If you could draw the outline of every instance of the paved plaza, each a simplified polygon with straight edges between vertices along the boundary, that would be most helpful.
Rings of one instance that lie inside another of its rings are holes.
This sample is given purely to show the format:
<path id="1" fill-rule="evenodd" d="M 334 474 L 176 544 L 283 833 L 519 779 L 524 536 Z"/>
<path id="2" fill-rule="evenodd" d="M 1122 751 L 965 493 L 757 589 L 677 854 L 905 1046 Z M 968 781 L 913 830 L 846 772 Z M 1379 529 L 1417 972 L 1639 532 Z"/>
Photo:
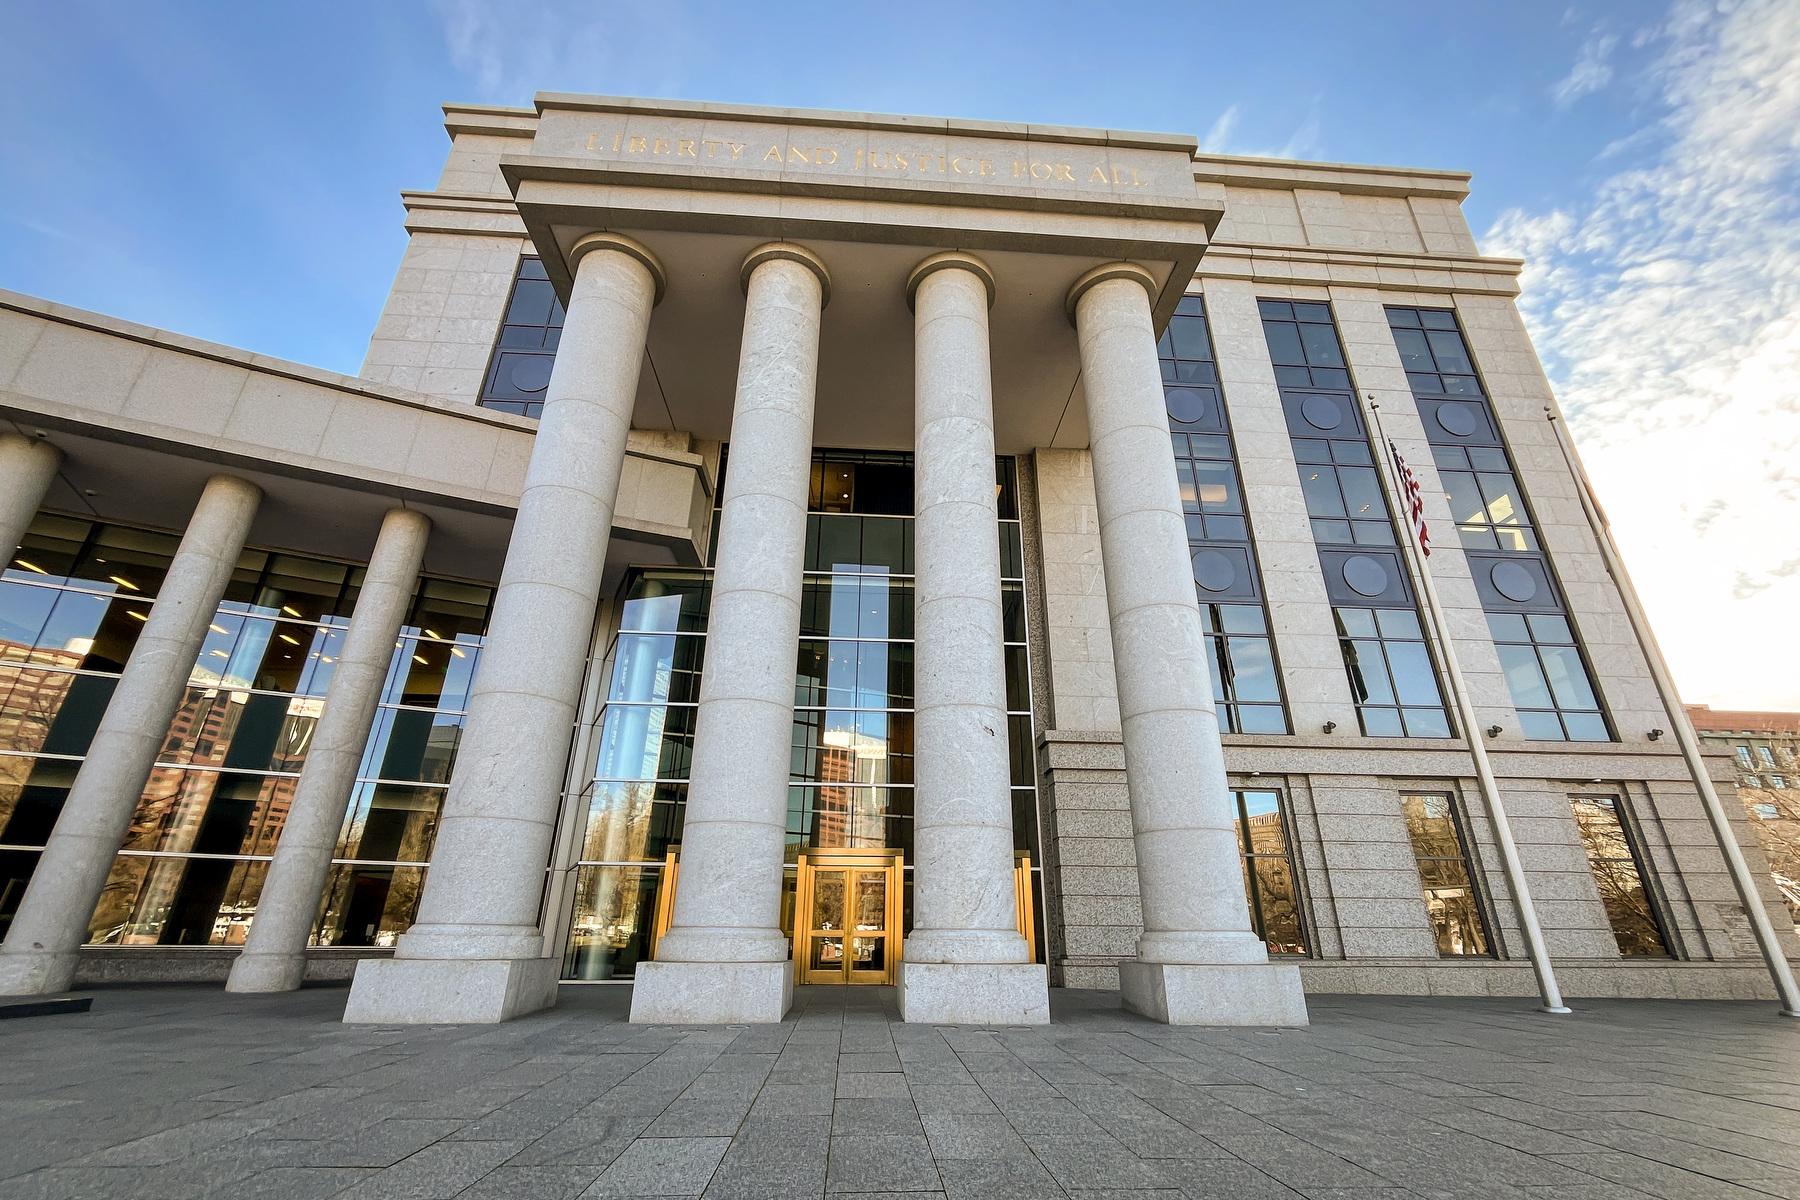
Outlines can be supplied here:
<path id="1" fill-rule="evenodd" d="M 313 988 L 282 996 L 233 996 L 209 987 L 101 989 L 90 1013 L 0 1021 L 0 1197 L 388 1197 L 873 1196 L 1271 1198 L 1537 1197 L 1546 1200 L 1800 1196 L 1800 1027 L 1763 1003 L 1590 1001 L 1569 1018 L 1536 1015 L 1521 1001 L 1315 996 L 1308 1030 L 1175 1030 L 1122 1013 L 1110 993 L 1055 991 L 1049 1028 L 918 1027 L 899 1023 L 890 988 L 803 988 L 782 1025 L 688 1028 L 629 1026 L 625 987 L 564 988 L 558 1008 L 503 1026 L 342 1026 L 343 988 Z"/>

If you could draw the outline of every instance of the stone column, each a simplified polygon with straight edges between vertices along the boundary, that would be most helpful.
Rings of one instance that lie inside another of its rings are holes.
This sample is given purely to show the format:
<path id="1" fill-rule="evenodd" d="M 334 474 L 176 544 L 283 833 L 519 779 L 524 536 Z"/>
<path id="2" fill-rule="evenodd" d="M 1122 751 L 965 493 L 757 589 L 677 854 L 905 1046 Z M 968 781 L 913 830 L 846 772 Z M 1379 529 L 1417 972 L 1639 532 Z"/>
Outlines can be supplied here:
<path id="1" fill-rule="evenodd" d="M 235 992 L 278 992 L 299 988 L 304 974 L 304 955 L 400 630 L 413 597 L 431 523 L 421 512 L 397 507 L 387 513 L 380 528 L 299 781 L 281 831 L 246 943 L 232 966 L 225 990 Z"/>
<path id="2" fill-rule="evenodd" d="M 742 273 L 747 295 L 702 681 L 681 850 L 681 867 L 670 931 L 659 942 L 656 962 L 639 964 L 630 1017 L 635 1022 L 689 1023 L 778 1022 L 791 1002 L 793 971 L 780 914 L 794 700 L 794 661 L 799 629 L 820 321 L 830 282 L 822 261 L 799 246 L 770 243 L 749 254 Z"/>
<path id="3" fill-rule="evenodd" d="M 1049 1021 L 1046 967 L 1034 963 L 1017 925 L 996 495 L 988 311 L 994 296 L 994 278 L 984 262 L 954 251 L 933 256 L 916 266 L 907 285 L 915 314 L 915 744 L 913 921 L 900 965 L 898 999 L 903 1019 L 920 1022 L 970 1024 L 1043 1024 Z"/>
<path id="4" fill-rule="evenodd" d="M 256 486 L 235 476 L 216 475 L 207 482 L 167 573 L 42 854 L 0 952 L 0 995 L 53 993 L 67 989 L 73 981 L 79 950 L 88 935 L 88 924 L 170 724 L 179 707 L 195 661 L 241 553 L 262 495 Z"/>
<path id="5" fill-rule="evenodd" d="M 1131 263 L 1099 266 L 1075 282 L 1068 301 L 1077 329 L 1094 467 L 1096 498 L 1145 932 L 1138 942 L 1138 958 L 1121 963 L 1121 989 L 1126 1007 L 1171 1024 L 1254 1025 L 1306 1023 L 1305 1005 L 1297 967 L 1269 964 L 1264 944 L 1250 929 L 1231 803 L 1167 425 L 1150 300 L 1159 288 L 1149 272 Z"/>
<path id="6" fill-rule="evenodd" d="M 47 442 L 12 433 L 0 434 L 0 566 L 10 559 L 39 509 L 62 461 L 62 453 Z"/>
<path id="7" fill-rule="evenodd" d="M 399 940 L 394 958 L 359 962 L 344 1016 L 349 1022 L 406 1023 L 498 1022 L 554 1004 L 559 963 L 545 956 L 540 909 L 637 388 L 652 308 L 662 292 L 663 270 L 646 248 L 618 234 L 588 234 L 569 251 L 576 278 L 518 509 L 416 922 Z"/>

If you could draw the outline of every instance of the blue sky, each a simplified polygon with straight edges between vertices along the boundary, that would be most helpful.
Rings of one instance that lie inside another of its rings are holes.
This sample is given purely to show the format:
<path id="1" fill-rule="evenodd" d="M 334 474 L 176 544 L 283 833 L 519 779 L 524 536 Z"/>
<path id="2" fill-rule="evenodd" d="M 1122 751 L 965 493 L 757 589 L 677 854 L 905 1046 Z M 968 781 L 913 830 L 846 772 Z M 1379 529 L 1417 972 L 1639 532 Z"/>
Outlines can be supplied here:
<path id="1" fill-rule="evenodd" d="M 0 11 L 0 286 L 353 374 L 404 246 L 398 190 L 434 184 L 446 146 L 437 105 L 449 99 L 527 105 L 534 89 L 580 91 L 1187 131 L 1221 152 L 1451 167 L 1475 172 L 1467 217 L 1487 251 L 1531 256 L 1524 307 L 1687 694 L 1722 705 L 1800 706 L 1800 345 L 1800 4 L 1787 0 L 1641 0 L 1617 3 L 905 4 L 489 3 L 60 3 Z"/>

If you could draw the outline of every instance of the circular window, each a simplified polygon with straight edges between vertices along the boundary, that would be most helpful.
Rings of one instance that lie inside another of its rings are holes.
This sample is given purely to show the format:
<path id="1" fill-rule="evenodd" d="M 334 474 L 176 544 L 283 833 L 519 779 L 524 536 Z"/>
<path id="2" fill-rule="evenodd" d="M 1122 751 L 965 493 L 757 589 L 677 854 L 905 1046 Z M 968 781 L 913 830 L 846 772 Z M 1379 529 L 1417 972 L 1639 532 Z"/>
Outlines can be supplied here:
<path id="1" fill-rule="evenodd" d="M 1531 572 L 1518 563 L 1502 562 L 1493 566 L 1490 571 L 1490 582 L 1500 594 L 1517 603 L 1526 603 L 1538 593 L 1538 582 Z"/>
<path id="2" fill-rule="evenodd" d="M 1218 551 L 1207 549 L 1193 554 L 1192 563 L 1195 582 L 1206 591 L 1220 594 L 1230 589 L 1237 579 L 1237 568 L 1230 557 Z"/>
<path id="3" fill-rule="evenodd" d="M 1438 424 L 1453 436 L 1466 437 L 1476 432 L 1478 424 L 1475 414 L 1469 406 L 1461 404 L 1441 404 L 1437 406 L 1435 415 Z"/>
<path id="4" fill-rule="evenodd" d="M 1210 398 L 1204 393 L 1190 388 L 1169 388 L 1165 393 L 1168 413 L 1171 419 L 1181 424 L 1194 424 L 1204 421 L 1209 414 Z"/>
<path id="5" fill-rule="evenodd" d="M 1342 575 L 1347 585 L 1363 597 L 1378 597 L 1389 589 L 1389 576 L 1387 568 L 1377 559 L 1364 555 L 1348 558 L 1342 565 Z"/>
<path id="6" fill-rule="evenodd" d="M 1307 423 L 1315 428 L 1327 431 L 1338 428 L 1342 424 L 1343 416 L 1341 408 L 1337 401 L 1325 396 L 1313 395 L 1306 398 L 1301 405 L 1301 415 Z"/>
<path id="7" fill-rule="evenodd" d="M 506 378 L 510 386 L 521 392 L 534 393 L 543 391 L 549 383 L 553 359 L 549 356 L 532 355 L 513 358 L 508 365 Z"/>

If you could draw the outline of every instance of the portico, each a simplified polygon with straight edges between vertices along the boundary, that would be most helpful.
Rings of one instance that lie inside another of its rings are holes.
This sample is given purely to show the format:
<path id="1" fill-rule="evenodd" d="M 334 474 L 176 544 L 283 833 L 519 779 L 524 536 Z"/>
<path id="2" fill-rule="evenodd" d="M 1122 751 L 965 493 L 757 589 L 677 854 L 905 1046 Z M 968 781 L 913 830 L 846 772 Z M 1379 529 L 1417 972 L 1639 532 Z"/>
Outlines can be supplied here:
<path id="1" fill-rule="evenodd" d="M 1017 930 L 993 465 L 995 455 L 1094 442 L 1105 555 L 1123 582 L 1109 591 L 1133 777 L 1132 802 L 1148 926 L 1130 1002 L 1165 1021 L 1304 1022 L 1296 969 L 1272 966 L 1248 923 L 1174 472 L 1167 458 L 1155 340 L 1220 215 L 1191 175 L 1189 138 L 851 118 L 543 95 L 533 136 L 499 165 L 568 310 L 488 637 L 494 666 L 479 677 L 418 920 L 390 960 L 360 964 L 345 1019 L 378 1022 L 500 1020 L 552 1003 L 557 975 L 536 920 L 582 676 L 556 653 L 595 621 L 605 540 L 628 429 L 673 428 L 728 444 L 731 457 L 718 514 L 706 670 L 700 690 L 672 923 L 636 978 L 632 1019 L 661 1022 L 777 1021 L 789 1005 L 795 972 L 781 918 L 795 638 L 799 634 L 808 476 L 815 445 L 910 449 L 915 465 L 916 706 L 912 928 L 899 957 L 901 1008 L 910 1021 L 1037 1024 L 1048 1020 L 1046 975 Z"/>

